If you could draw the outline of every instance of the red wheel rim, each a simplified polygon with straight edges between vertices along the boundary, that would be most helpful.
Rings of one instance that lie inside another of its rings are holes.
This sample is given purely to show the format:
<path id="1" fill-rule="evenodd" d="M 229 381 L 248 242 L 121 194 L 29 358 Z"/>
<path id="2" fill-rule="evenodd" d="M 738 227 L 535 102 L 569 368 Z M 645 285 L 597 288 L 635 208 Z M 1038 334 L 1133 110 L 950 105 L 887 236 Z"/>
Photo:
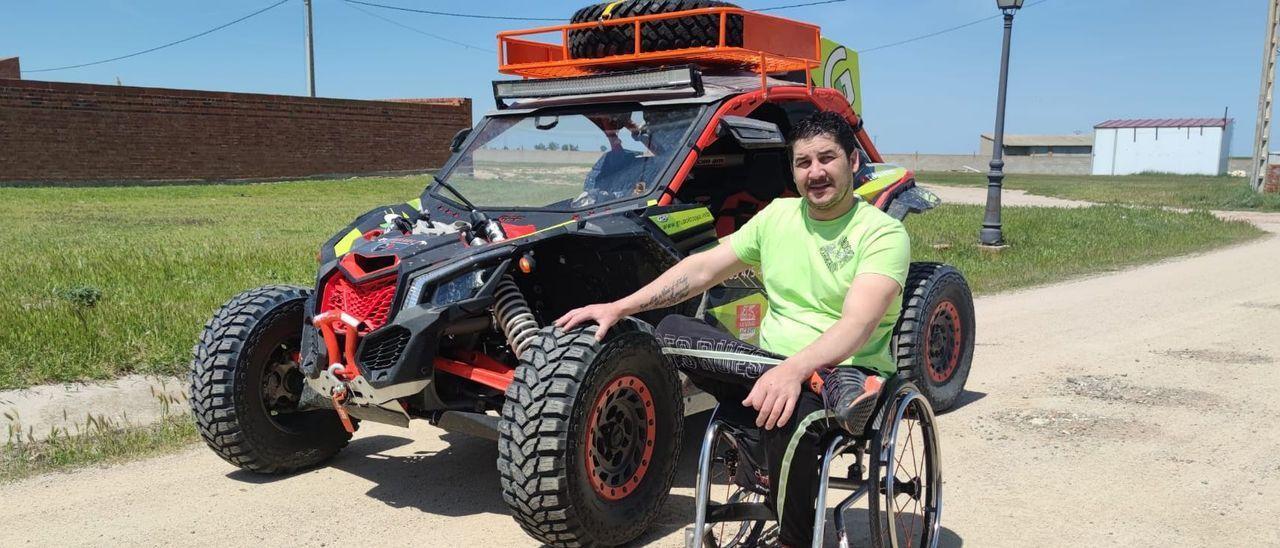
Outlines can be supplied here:
<path id="1" fill-rule="evenodd" d="M 634 492 L 644 478 L 650 464 L 656 440 L 656 417 L 652 393 L 639 377 L 628 375 L 613 379 L 604 389 L 591 408 L 586 434 L 585 457 L 588 478 L 595 493 L 603 499 L 614 501 L 622 499 Z"/>
<path id="2" fill-rule="evenodd" d="M 963 332 L 959 313 L 953 302 L 944 300 L 934 309 L 926 326 L 924 352 L 925 368 L 933 382 L 942 383 L 946 382 L 952 377 L 959 365 L 963 342 Z"/>

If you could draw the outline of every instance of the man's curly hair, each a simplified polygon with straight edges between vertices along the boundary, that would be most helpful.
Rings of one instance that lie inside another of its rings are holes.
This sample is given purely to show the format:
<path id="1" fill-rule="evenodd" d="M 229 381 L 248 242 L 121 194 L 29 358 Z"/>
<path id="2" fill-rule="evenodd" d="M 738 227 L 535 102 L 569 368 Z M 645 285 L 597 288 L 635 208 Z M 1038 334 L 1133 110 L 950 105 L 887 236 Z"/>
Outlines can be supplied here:
<path id="1" fill-rule="evenodd" d="M 793 145 L 796 141 L 821 136 L 831 137 L 847 154 L 852 155 L 857 148 L 857 142 L 856 135 L 852 126 L 843 116 L 834 112 L 826 111 L 819 111 L 798 122 L 792 129 L 787 141 Z"/>

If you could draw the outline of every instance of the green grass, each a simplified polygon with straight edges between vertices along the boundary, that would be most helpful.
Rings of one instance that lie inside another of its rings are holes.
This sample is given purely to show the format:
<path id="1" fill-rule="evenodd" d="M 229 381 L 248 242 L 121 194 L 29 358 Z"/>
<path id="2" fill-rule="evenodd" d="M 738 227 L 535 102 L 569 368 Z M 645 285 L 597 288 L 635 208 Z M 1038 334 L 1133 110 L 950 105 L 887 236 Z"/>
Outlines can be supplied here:
<path id="1" fill-rule="evenodd" d="M 43 440 L 32 440 L 29 433 L 10 433 L 8 441 L 0 449 L 0 483 L 12 481 L 39 474 L 93 465 L 114 463 L 171 452 L 199 441 L 199 436 L 189 415 L 167 415 L 156 423 L 141 427 L 133 427 L 101 418 L 88 418 L 79 431 L 61 431 Z"/>
<path id="2" fill-rule="evenodd" d="M 964 273 L 974 291 L 981 294 L 1044 284 L 1084 275 L 1118 270 L 1125 267 L 1244 241 L 1261 236 L 1264 232 L 1245 222 L 1220 220 L 1205 212 L 1182 213 L 1158 209 L 1117 206 L 1096 206 L 1076 209 L 1007 207 L 1003 211 L 1003 231 L 1009 247 L 999 252 L 984 251 L 976 245 L 983 207 L 945 205 L 921 216 L 909 217 L 906 222 L 912 241 L 912 260 L 945 262 L 954 265 Z"/>
<path id="3" fill-rule="evenodd" d="M 229 185 L 93 188 L 0 188 L 0 246 L 5 252 L 8 269 L 0 284 L 0 389 L 59 381 L 109 378 L 130 372 L 172 374 L 185 370 L 198 330 L 219 305 L 242 290 L 268 283 L 312 284 L 318 246 L 357 214 L 374 207 L 417 197 L 426 180 L 422 177 Z M 960 266 L 980 293 L 1042 283 L 1242 241 L 1260 233 L 1249 224 L 1221 222 L 1207 215 L 1108 207 L 1074 210 L 1005 208 L 1006 233 L 1013 247 L 998 255 L 983 254 L 973 246 L 981 215 L 977 207 L 948 206 L 908 220 L 917 260 L 943 260 Z M 545 196 L 550 190 L 508 186 L 472 190 L 476 201 L 532 200 Z"/>
<path id="4" fill-rule="evenodd" d="M 1280 194 L 1260 194 L 1253 191 L 1244 179 L 1223 176 L 1219 177 L 1160 174 L 1145 174 L 1125 176 L 1073 176 L 1008 174 L 1003 183 L 1006 188 L 1023 190 L 1031 194 L 1096 202 L 1185 208 L 1192 209 L 1280 211 Z M 918 175 L 922 183 L 960 186 L 987 186 L 987 179 L 984 173 L 926 172 Z"/>

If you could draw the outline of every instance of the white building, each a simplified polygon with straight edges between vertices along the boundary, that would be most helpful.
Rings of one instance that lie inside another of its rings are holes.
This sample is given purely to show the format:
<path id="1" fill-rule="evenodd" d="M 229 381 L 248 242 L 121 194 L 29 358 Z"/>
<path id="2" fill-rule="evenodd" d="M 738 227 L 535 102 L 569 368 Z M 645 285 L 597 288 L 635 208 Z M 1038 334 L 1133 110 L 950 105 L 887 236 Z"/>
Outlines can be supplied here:
<path id="1" fill-rule="evenodd" d="M 1211 175 L 1224 175 L 1227 170 L 1233 120 L 1224 118 L 1186 118 L 1182 119 L 1142 119 L 1110 120 L 1095 126 L 1092 175 L 1125 175 L 1146 172 Z"/>

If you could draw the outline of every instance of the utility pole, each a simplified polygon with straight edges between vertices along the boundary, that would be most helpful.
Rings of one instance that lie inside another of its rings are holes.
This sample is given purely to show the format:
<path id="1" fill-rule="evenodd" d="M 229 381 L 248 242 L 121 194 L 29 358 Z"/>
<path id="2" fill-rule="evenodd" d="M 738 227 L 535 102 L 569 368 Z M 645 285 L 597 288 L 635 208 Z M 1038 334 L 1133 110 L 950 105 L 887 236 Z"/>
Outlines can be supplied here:
<path id="1" fill-rule="evenodd" d="M 309 96 L 316 97 L 315 85 L 314 66 L 313 35 L 312 0 L 304 0 L 306 23 L 306 31 L 305 42 L 307 62 L 307 70 L 308 88 Z"/>
<path id="2" fill-rule="evenodd" d="M 1264 192 L 1268 190 L 1265 183 L 1267 171 L 1269 150 L 1269 140 L 1271 128 L 1271 120 L 1274 98 L 1277 55 L 1280 44 L 1280 34 L 1277 29 L 1280 25 L 1280 0 L 1269 0 L 1269 6 L 1267 34 L 1262 63 L 1262 74 L 1258 108 L 1258 113 L 1252 158 L 1248 175 L 1251 187 L 1258 192 Z"/>

